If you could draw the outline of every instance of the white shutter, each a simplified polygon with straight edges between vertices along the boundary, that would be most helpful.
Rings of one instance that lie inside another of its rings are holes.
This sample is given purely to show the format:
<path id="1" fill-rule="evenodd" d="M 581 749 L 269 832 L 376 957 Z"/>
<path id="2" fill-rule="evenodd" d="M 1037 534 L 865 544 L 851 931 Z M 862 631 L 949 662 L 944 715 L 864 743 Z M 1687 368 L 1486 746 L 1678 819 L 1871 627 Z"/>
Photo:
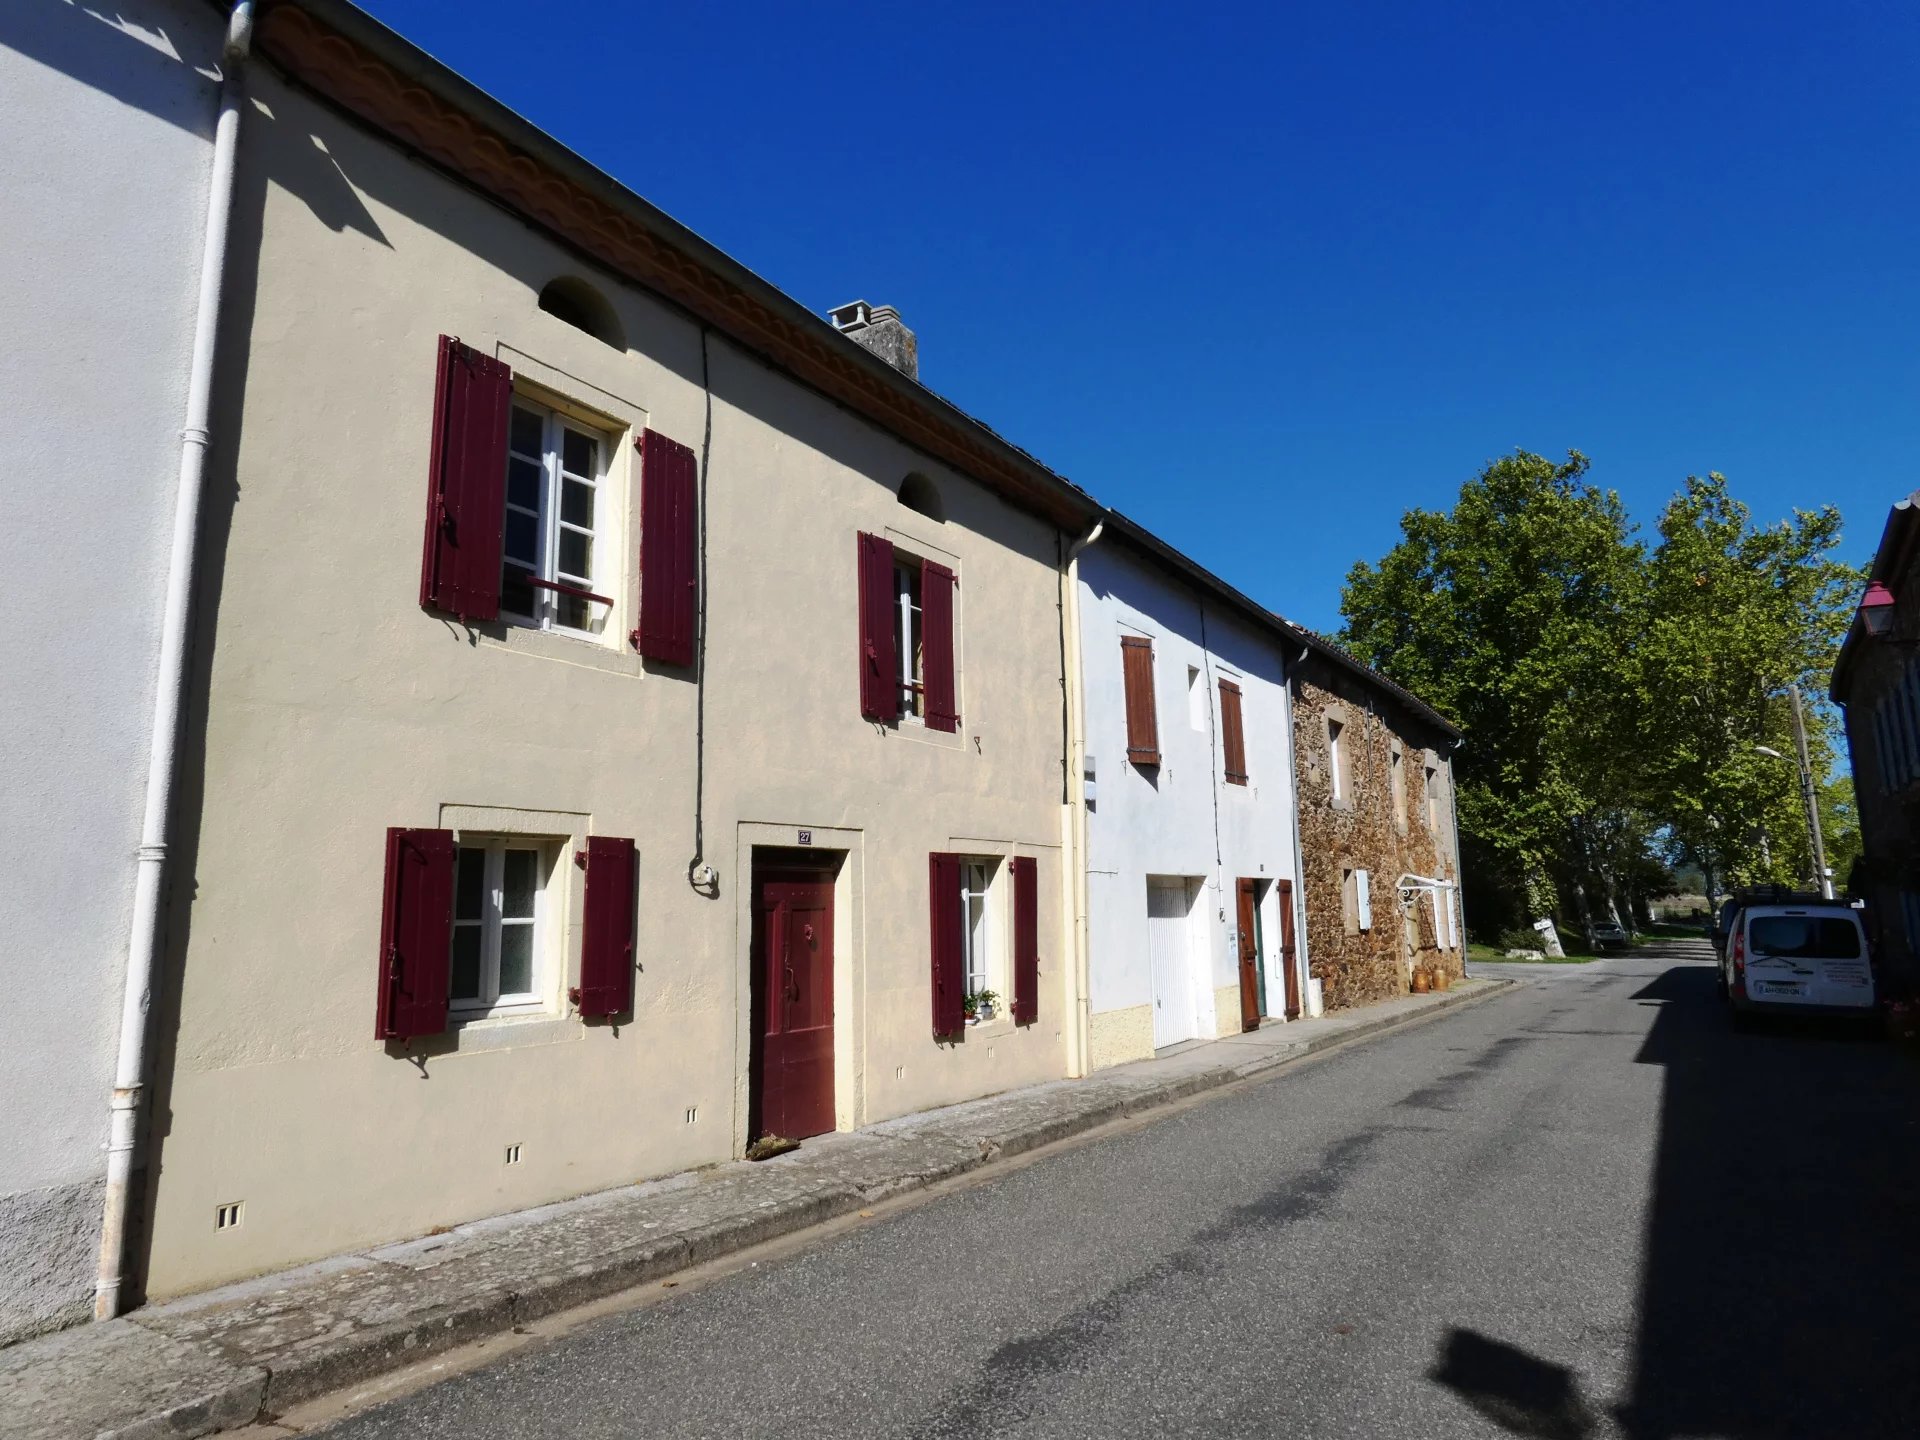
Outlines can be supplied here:
<path id="1" fill-rule="evenodd" d="M 1371 914 L 1369 872 L 1365 869 L 1356 869 L 1355 874 L 1356 898 L 1358 917 L 1358 928 L 1364 932 L 1371 928 L 1372 919 Z"/>

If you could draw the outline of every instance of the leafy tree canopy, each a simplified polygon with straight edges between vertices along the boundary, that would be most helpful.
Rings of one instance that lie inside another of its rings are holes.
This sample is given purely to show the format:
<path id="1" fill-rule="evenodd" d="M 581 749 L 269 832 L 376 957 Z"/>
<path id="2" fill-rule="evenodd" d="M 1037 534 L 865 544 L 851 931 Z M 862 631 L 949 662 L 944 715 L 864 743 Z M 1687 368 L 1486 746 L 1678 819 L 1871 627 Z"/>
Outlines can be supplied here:
<path id="1" fill-rule="evenodd" d="M 1641 539 L 1617 494 L 1594 484 L 1578 451 L 1559 462 L 1521 451 L 1493 462 L 1463 486 L 1451 511 L 1408 510 L 1399 542 L 1379 562 L 1354 565 L 1343 593 L 1344 645 L 1460 723 L 1468 739 L 1456 759 L 1461 828 L 1481 862 L 1495 864 L 1538 914 L 1550 889 L 1609 898 L 1659 872 L 1648 860 L 1703 863 L 1725 878 L 1794 878 L 1809 874 L 1809 850 L 1794 768 L 1757 747 L 1793 754 L 1785 687 L 1795 683 L 1816 700 L 1847 622 L 1862 572 L 1835 559 L 1841 517 L 1831 506 L 1759 528 L 1719 474 L 1690 479 L 1660 515 L 1652 545 Z M 1808 708 L 1811 759 L 1830 792 L 1835 720 L 1822 701 Z M 1829 847 L 1845 852 L 1849 809 L 1830 794 L 1823 807 L 1842 828 Z"/>

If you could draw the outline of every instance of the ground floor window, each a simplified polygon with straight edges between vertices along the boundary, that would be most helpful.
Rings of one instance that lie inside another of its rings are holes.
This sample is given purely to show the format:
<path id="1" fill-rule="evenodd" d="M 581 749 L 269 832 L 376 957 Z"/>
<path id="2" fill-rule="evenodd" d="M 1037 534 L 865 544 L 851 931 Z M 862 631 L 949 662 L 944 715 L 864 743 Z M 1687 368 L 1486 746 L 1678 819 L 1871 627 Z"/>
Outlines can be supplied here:
<path id="1" fill-rule="evenodd" d="M 545 1000 L 546 887 L 553 854 L 551 847 L 519 840 L 503 839 L 462 843 L 457 851 L 449 1007 L 464 1018 L 539 1009 Z"/>

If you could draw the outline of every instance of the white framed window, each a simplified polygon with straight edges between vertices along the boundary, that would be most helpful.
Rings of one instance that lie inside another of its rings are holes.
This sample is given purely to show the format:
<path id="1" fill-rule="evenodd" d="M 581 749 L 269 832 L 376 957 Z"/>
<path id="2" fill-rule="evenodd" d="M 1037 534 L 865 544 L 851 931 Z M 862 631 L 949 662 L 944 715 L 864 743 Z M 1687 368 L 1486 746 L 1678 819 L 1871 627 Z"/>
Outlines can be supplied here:
<path id="1" fill-rule="evenodd" d="M 1425 765 L 1424 770 L 1424 791 L 1426 826 L 1429 831 L 1436 833 L 1440 830 L 1440 809 L 1437 783 L 1439 771 L 1435 765 Z"/>
<path id="2" fill-rule="evenodd" d="M 1194 731 L 1203 732 L 1207 729 L 1208 715 L 1207 695 L 1200 668 L 1187 666 L 1187 677 L 1190 725 Z"/>
<path id="3" fill-rule="evenodd" d="M 1331 798 L 1336 802 L 1344 799 L 1346 795 L 1345 761 L 1343 741 L 1344 726 L 1339 720 L 1328 719 L 1327 728 Z"/>
<path id="4" fill-rule="evenodd" d="M 510 414 L 501 603 L 503 612 L 533 626 L 602 638 L 606 633 L 617 574 L 616 545 L 611 544 L 607 468 L 612 446 L 607 435 L 559 411 L 516 394 Z"/>
<path id="5" fill-rule="evenodd" d="M 1389 756 L 1389 770 L 1390 792 L 1394 824 L 1397 831 L 1404 833 L 1408 827 L 1408 809 L 1405 777 L 1404 754 L 1399 742 L 1395 741 L 1391 745 Z"/>
<path id="6" fill-rule="evenodd" d="M 975 994 L 992 989 L 993 955 L 993 915 L 991 885 L 994 866 L 989 861 L 969 860 L 961 866 L 964 925 L 963 951 L 966 993 Z"/>
<path id="7" fill-rule="evenodd" d="M 449 998 L 450 1010 L 461 1019 L 543 1010 L 546 1001 L 550 920 L 547 888 L 558 847 L 518 838 L 464 840 L 457 850 Z"/>
<path id="8" fill-rule="evenodd" d="M 899 714 L 902 722 L 925 723 L 925 700 L 922 601 L 922 562 L 917 558 L 900 555 L 896 550 L 894 577 L 896 629 L 896 680 L 899 692 Z"/>

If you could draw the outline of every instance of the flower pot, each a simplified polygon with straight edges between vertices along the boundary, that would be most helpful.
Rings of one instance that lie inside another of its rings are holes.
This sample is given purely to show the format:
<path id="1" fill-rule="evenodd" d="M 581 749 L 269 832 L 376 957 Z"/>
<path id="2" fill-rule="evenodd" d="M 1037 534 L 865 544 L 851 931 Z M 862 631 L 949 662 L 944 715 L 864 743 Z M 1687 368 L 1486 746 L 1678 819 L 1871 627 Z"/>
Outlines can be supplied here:
<path id="1" fill-rule="evenodd" d="M 1416 994 L 1428 993 L 1431 987 L 1429 973 L 1425 968 L 1417 968 L 1413 971 L 1410 983 L 1410 992 Z"/>

